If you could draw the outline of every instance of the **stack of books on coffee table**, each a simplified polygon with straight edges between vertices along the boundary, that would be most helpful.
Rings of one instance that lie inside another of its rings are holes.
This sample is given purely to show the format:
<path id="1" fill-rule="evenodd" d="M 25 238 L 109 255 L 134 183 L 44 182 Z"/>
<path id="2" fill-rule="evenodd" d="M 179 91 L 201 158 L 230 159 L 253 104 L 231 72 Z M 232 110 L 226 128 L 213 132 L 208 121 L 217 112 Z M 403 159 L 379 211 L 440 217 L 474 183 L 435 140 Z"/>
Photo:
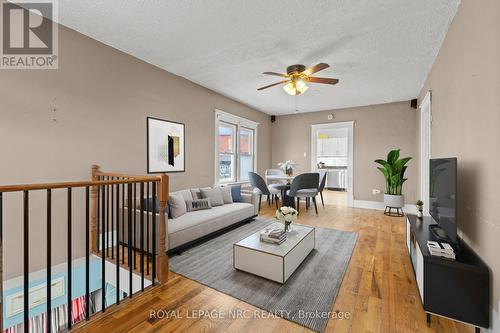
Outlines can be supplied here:
<path id="1" fill-rule="evenodd" d="M 287 236 L 286 232 L 282 229 L 265 229 L 261 232 L 260 237 L 260 241 L 275 244 L 280 244 L 284 242 L 286 240 Z"/>
<path id="2" fill-rule="evenodd" d="M 445 258 L 455 260 L 455 254 L 454 250 L 450 244 L 442 242 L 431 241 L 427 241 L 427 245 L 431 256 L 436 256 Z"/>

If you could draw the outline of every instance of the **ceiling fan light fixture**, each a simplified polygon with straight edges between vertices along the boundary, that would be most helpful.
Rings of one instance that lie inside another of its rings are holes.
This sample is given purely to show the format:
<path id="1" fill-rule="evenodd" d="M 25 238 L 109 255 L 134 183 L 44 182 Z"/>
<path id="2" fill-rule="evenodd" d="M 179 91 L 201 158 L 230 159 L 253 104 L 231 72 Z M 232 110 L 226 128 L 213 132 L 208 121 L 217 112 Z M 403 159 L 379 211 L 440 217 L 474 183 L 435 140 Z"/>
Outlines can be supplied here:
<path id="1" fill-rule="evenodd" d="M 296 79 L 282 87 L 287 94 L 288 94 L 292 96 L 298 95 L 308 90 L 309 88 L 306 84 L 304 80 L 300 79 Z"/>

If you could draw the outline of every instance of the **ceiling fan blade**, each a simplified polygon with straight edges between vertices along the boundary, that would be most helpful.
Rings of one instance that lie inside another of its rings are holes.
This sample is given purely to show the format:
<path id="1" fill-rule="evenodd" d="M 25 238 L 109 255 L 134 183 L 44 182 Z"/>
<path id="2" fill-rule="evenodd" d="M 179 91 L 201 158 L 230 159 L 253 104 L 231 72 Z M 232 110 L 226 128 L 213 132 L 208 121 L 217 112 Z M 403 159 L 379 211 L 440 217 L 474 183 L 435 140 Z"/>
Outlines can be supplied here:
<path id="1" fill-rule="evenodd" d="M 314 83 L 331 84 L 336 84 L 340 81 L 338 79 L 330 78 L 308 77 L 308 81 Z"/>
<path id="2" fill-rule="evenodd" d="M 289 80 L 286 80 L 282 81 L 266 86 L 256 89 L 259 90 L 259 91 L 265 89 L 278 85 L 284 83 L 291 81 Z"/>
<path id="3" fill-rule="evenodd" d="M 270 75 L 278 76 L 288 78 L 288 75 L 274 72 L 263 72 L 263 74 Z"/>
<path id="4" fill-rule="evenodd" d="M 308 76 L 309 76 L 317 72 L 325 69 L 330 67 L 328 64 L 324 63 L 320 63 L 307 69 L 302 72 L 304 74 Z"/>

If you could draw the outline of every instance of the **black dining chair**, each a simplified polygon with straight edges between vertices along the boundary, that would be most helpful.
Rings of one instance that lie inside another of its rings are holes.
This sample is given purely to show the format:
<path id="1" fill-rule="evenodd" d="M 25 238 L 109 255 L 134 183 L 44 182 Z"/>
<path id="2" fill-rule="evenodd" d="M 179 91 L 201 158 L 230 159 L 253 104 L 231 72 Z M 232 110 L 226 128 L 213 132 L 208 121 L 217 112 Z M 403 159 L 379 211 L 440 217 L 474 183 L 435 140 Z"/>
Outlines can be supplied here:
<path id="1" fill-rule="evenodd" d="M 251 185 L 253 188 L 255 193 L 259 194 L 259 211 L 260 213 L 261 205 L 262 195 L 266 195 L 269 207 L 270 207 L 271 203 L 271 196 L 275 195 L 279 193 L 279 190 L 276 189 L 267 185 L 265 181 L 261 176 L 254 172 L 248 172 L 249 178 Z M 278 208 L 278 202 L 276 199 L 276 208 Z"/>
<path id="2" fill-rule="evenodd" d="M 317 205 L 316 200 L 316 196 L 318 195 L 319 183 L 319 173 L 304 173 L 295 177 L 292 182 L 290 190 L 286 191 L 288 196 L 296 198 L 296 208 L 298 213 L 301 199 L 309 200 L 311 197 L 315 207 L 316 215 L 318 215 Z"/>
<path id="3" fill-rule="evenodd" d="M 320 173 L 321 177 L 321 181 L 319 186 L 318 191 L 320 195 L 323 207 L 324 207 L 324 202 L 323 195 L 322 193 L 325 187 L 326 183 L 327 173 L 326 171 L 323 171 Z M 322 172 L 322 176 L 321 174 Z"/>

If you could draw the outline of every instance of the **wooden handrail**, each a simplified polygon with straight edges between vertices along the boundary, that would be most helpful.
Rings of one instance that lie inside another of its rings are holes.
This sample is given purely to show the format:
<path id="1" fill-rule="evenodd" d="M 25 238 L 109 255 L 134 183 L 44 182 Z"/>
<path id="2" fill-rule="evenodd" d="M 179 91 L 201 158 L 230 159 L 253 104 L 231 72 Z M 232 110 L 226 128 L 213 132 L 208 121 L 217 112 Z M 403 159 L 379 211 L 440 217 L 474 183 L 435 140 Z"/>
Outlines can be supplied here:
<path id="1" fill-rule="evenodd" d="M 105 172 L 96 171 L 94 176 L 109 177 L 121 178 L 132 179 L 145 179 L 145 178 L 149 179 L 156 178 L 158 181 L 161 176 L 154 176 L 138 175 L 134 175 L 121 173 Z"/>
<path id="2" fill-rule="evenodd" d="M 9 192 L 17 192 L 39 190 L 53 189 L 70 188 L 93 186 L 98 187 L 96 186 L 119 184 L 139 183 L 146 182 L 159 182 L 161 177 L 155 176 L 157 177 L 152 177 L 134 178 L 118 180 L 106 180 L 86 181 L 68 182 L 50 183 L 30 184 L 8 185 L 4 185 L 0 186 L 0 192 L 6 193 Z"/>

